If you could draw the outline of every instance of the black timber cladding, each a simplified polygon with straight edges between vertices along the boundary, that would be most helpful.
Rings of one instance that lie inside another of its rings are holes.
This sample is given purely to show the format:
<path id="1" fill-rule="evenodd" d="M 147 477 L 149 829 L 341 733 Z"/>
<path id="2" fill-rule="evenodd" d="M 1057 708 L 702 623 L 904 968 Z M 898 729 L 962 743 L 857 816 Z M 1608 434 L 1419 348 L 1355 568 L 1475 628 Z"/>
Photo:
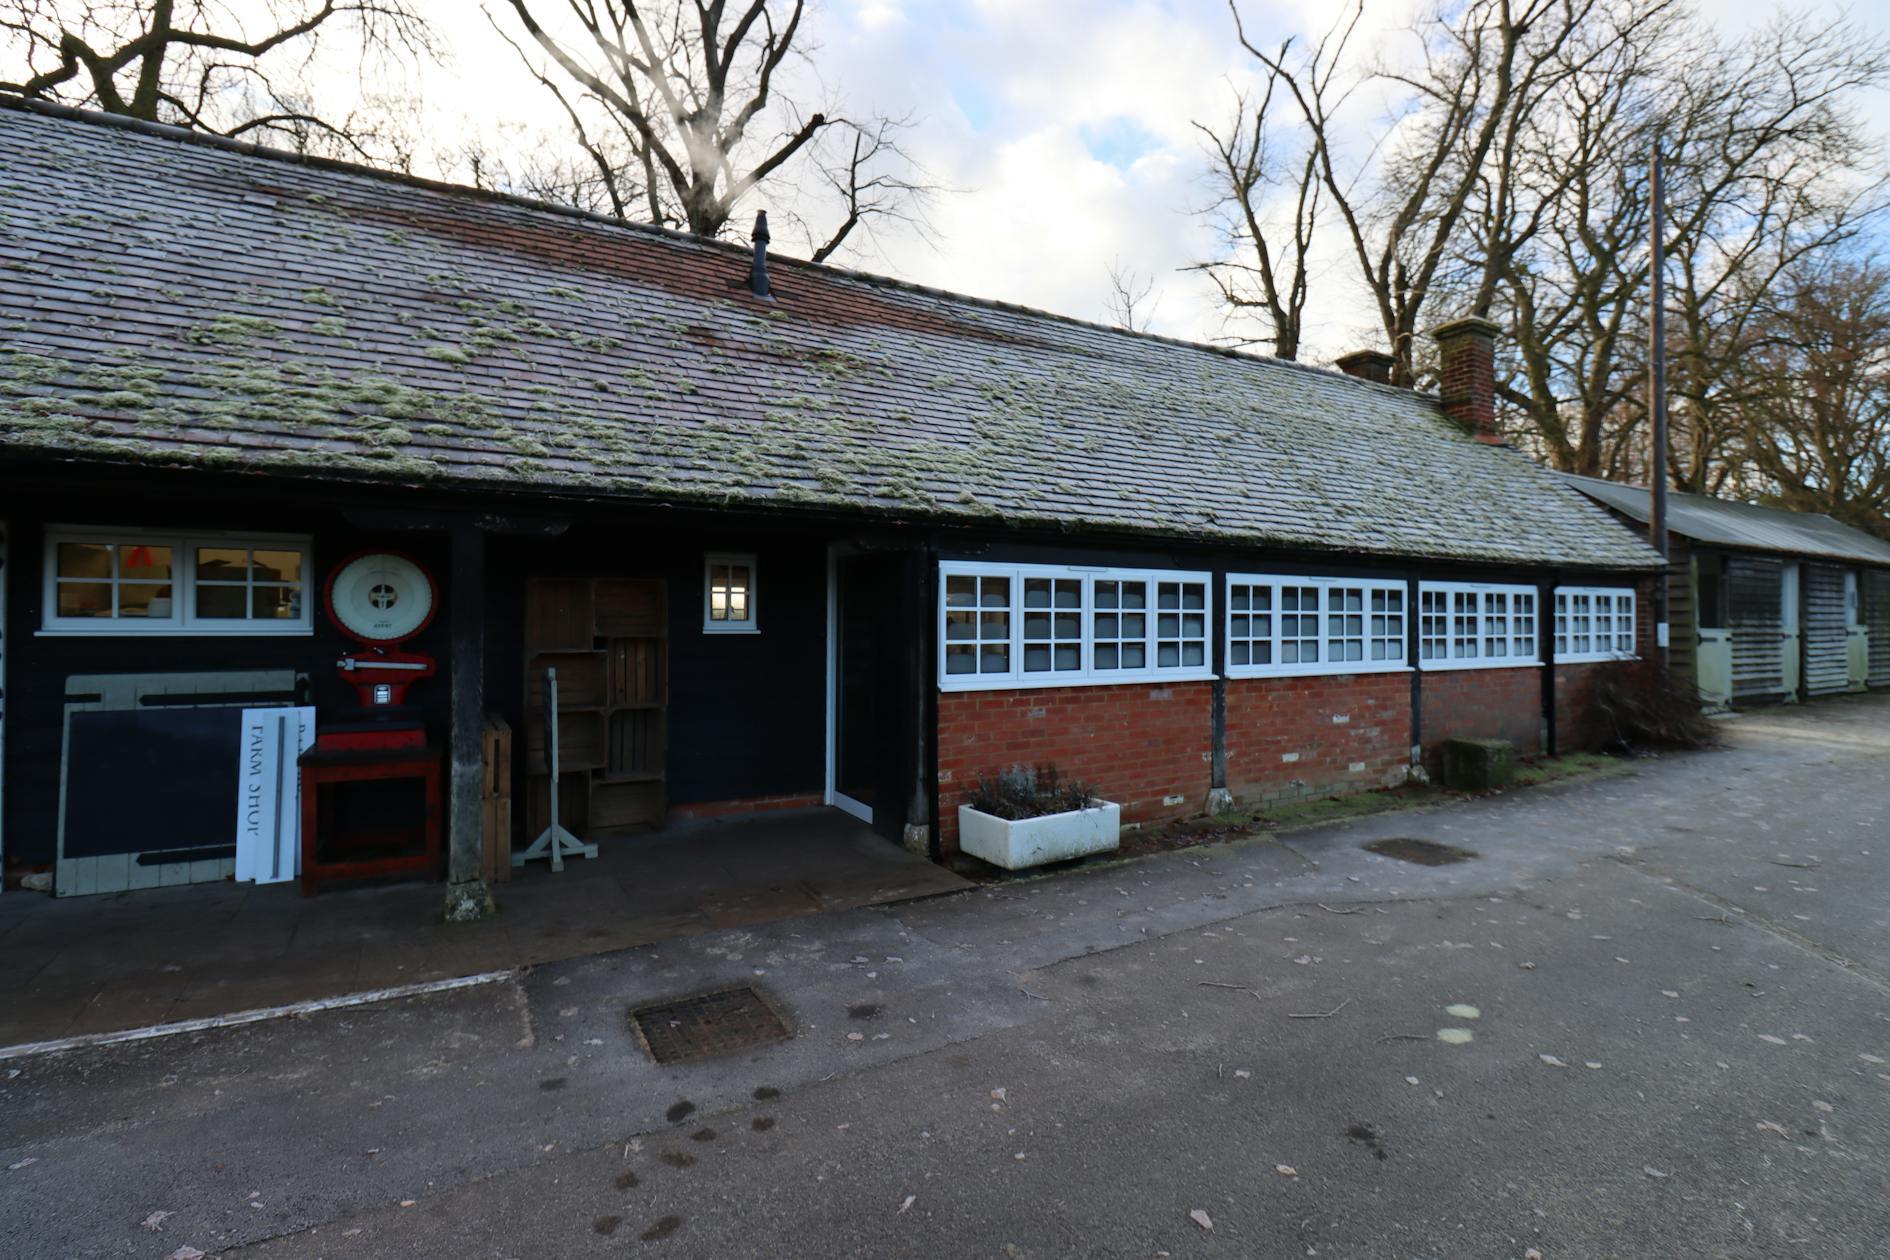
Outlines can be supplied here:
<path id="1" fill-rule="evenodd" d="M 1826 695 L 1845 691 L 1849 685 L 1849 676 L 1845 603 L 1845 570 L 1828 565 L 1808 564 L 1804 570 L 1804 689 L 1809 696 Z"/>
<path id="2" fill-rule="evenodd" d="M 1890 687 L 1890 570 L 1872 570 L 1865 573 L 1862 593 L 1864 618 L 1869 633 L 1868 685 L 1872 687 Z"/>
<path id="3" fill-rule="evenodd" d="M 513 200 L 239 148 L 160 129 L 13 105 L 0 104 L 0 166 L 9 172 L 0 229 L 0 455 L 171 464 L 421 486 L 460 484 L 513 492 L 848 512 L 981 526 L 1034 526 L 1347 553 L 1632 572 L 1657 566 L 1651 549 L 1518 454 L 1482 445 L 1446 420 L 1434 399 L 1327 371 L 1151 337 L 784 259 L 771 269 L 772 302 L 746 294 L 747 251 Z"/>
<path id="4" fill-rule="evenodd" d="M 1732 665 L 1732 693 L 1735 701 L 1776 697 L 1784 691 L 1783 653 L 1785 640 L 1782 614 L 1784 565 L 1777 559 L 1738 554 L 1726 557 L 1726 574 Z"/>

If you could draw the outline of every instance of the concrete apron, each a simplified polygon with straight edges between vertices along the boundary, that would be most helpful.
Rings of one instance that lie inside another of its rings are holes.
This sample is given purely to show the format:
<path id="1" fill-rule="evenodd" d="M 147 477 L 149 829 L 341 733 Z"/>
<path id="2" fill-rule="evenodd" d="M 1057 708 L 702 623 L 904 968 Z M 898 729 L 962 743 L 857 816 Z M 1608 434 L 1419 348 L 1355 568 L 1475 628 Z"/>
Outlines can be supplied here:
<path id="1" fill-rule="evenodd" d="M 502 889 L 502 914 L 470 925 L 441 921 L 438 883 L 410 883 L 332 892 L 304 899 L 295 886 L 211 885 L 52 902 L 28 895 L 0 901 L 0 945 L 13 968 L 0 983 L 0 1059 L 245 1024 L 502 980 L 520 968 L 617 950 L 685 935 L 964 890 L 970 883 L 889 843 L 837 811 L 816 810 L 621 839 L 597 860 L 572 862 L 562 874 L 526 869 Z"/>

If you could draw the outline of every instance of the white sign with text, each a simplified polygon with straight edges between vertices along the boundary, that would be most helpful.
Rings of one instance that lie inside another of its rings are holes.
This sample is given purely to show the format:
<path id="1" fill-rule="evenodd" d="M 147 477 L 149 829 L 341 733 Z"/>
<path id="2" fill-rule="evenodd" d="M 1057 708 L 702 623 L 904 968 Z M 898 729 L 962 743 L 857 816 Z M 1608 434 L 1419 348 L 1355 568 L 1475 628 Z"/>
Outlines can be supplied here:
<path id="1" fill-rule="evenodd" d="M 236 813 L 237 833 L 235 880 L 265 884 L 293 880 L 299 874 L 301 801 L 298 757 L 315 742 L 315 711 L 312 707 L 278 708 L 244 709 L 239 754 L 239 794 Z"/>

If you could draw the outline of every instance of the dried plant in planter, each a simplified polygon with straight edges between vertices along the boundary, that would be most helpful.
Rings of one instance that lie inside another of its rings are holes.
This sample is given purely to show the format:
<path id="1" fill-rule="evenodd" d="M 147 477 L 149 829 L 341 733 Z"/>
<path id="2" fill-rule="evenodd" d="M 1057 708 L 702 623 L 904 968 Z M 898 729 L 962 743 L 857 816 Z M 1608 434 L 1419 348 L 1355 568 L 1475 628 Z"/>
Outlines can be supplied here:
<path id="1" fill-rule="evenodd" d="M 1027 767 L 1020 764 L 1013 766 L 994 779 L 980 779 L 967 804 L 981 812 L 1010 821 L 1016 821 L 1085 809 L 1093 802 L 1094 794 L 1089 786 L 1077 780 L 1064 780 L 1054 764 Z"/>
<path id="2" fill-rule="evenodd" d="M 1677 677 L 1668 671 L 1661 671 L 1651 683 L 1607 677 L 1596 684 L 1595 700 L 1598 710 L 1609 722 L 1615 741 L 1624 746 L 1645 746 L 1690 749 L 1711 748 L 1720 742 L 1717 725 L 1702 713 L 1702 702 L 1695 682 Z"/>

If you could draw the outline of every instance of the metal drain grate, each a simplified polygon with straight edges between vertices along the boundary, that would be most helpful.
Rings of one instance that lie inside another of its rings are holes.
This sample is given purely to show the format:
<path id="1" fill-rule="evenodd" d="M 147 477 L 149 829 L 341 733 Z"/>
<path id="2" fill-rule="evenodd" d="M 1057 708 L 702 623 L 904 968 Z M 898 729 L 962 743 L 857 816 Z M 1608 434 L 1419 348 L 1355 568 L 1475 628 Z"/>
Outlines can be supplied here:
<path id="1" fill-rule="evenodd" d="M 667 1064 L 700 1059 L 756 1048 L 793 1037 L 790 1025 L 761 992 L 750 986 L 740 986 L 630 1009 L 630 1025 L 644 1049 L 656 1063 Z"/>

